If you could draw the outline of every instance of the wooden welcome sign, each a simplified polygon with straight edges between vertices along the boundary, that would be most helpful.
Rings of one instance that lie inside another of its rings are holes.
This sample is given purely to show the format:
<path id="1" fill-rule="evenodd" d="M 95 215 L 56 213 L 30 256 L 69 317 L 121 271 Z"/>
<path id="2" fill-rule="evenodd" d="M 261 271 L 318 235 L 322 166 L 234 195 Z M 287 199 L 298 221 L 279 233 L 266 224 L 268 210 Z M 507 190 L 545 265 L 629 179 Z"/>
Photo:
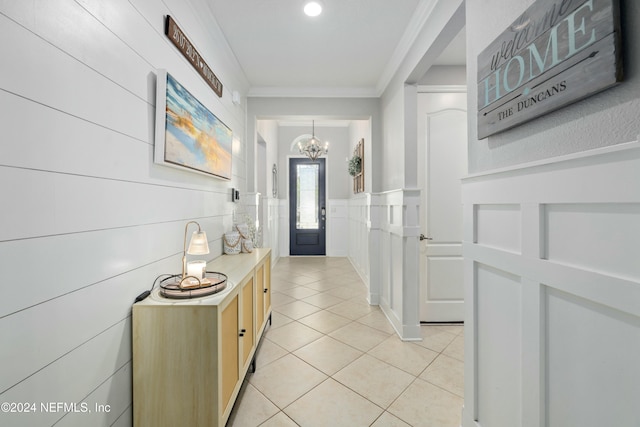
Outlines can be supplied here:
<path id="1" fill-rule="evenodd" d="M 478 56 L 478 138 L 481 139 L 538 117 L 613 86 L 622 79 L 620 45 L 619 0 L 538 0 Z"/>
<path id="2" fill-rule="evenodd" d="M 223 89 L 223 85 L 219 80 L 194 46 L 175 22 L 171 16 L 167 16 L 165 24 L 165 34 L 180 51 L 183 55 L 219 97 L 222 97 Z"/>

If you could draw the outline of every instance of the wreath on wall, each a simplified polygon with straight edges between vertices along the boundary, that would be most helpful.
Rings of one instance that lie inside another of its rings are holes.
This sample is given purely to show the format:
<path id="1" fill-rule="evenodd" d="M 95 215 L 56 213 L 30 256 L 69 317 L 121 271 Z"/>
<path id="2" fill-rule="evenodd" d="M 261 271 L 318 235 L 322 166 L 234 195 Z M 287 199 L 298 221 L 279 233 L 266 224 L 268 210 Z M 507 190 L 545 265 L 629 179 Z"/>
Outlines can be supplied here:
<path id="1" fill-rule="evenodd" d="M 362 161 L 361 157 L 355 155 L 349 160 L 348 171 L 351 176 L 355 176 L 361 172 Z"/>

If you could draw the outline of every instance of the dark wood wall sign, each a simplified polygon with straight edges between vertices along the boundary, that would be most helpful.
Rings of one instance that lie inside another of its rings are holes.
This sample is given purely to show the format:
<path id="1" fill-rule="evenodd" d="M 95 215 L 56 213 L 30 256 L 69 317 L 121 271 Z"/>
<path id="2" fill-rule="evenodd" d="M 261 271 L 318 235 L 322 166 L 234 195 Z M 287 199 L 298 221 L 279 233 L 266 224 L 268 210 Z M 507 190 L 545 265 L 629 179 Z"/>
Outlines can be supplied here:
<path id="1" fill-rule="evenodd" d="M 223 85 L 215 75 L 189 40 L 184 33 L 178 26 L 171 16 L 167 16 L 165 26 L 165 34 L 180 51 L 184 56 L 198 72 L 219 97 L 222 97 Z"/>
<path id="2" fill-rule="evenodd" d="M 620 43 L 619 5 L 618 0 L 538 0 L 478 56 L 478 138 L 481 139 L 531 120 L 608 88 L 622 80 L 622 67 Z"/>

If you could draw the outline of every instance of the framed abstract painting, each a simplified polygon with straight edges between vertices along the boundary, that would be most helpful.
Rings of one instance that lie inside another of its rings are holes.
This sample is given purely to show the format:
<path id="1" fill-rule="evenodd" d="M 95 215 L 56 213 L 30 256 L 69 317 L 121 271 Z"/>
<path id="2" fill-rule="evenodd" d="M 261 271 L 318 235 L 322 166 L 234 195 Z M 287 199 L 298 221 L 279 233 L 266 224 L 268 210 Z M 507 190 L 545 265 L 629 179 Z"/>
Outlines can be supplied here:
<path id="1" fill-rule="evenodd" d="M 232 131 L 173 77 L 165 69 L 157 71 L 156 116 L 154 162 L 168 166 L 188 169 L 192 171 L 227 180 L 231 180 L 232 152 L 232 144 L 233 138 Z"/>

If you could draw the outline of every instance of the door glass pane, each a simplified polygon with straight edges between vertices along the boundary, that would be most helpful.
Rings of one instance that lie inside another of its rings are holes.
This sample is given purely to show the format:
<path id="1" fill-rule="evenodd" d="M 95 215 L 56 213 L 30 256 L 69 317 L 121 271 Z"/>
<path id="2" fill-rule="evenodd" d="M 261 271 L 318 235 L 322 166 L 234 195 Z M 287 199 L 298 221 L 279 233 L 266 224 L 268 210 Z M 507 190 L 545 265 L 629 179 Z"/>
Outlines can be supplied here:
<path id="1" fill-rule="evenodd" d="M 296 220 L 296 225 L 297 229 L 319 229 L 318 215 L 319 209 L 318 205 L 319 175 L 319 164 L 299 164 L 297 167 L 297 197 Z"/>

